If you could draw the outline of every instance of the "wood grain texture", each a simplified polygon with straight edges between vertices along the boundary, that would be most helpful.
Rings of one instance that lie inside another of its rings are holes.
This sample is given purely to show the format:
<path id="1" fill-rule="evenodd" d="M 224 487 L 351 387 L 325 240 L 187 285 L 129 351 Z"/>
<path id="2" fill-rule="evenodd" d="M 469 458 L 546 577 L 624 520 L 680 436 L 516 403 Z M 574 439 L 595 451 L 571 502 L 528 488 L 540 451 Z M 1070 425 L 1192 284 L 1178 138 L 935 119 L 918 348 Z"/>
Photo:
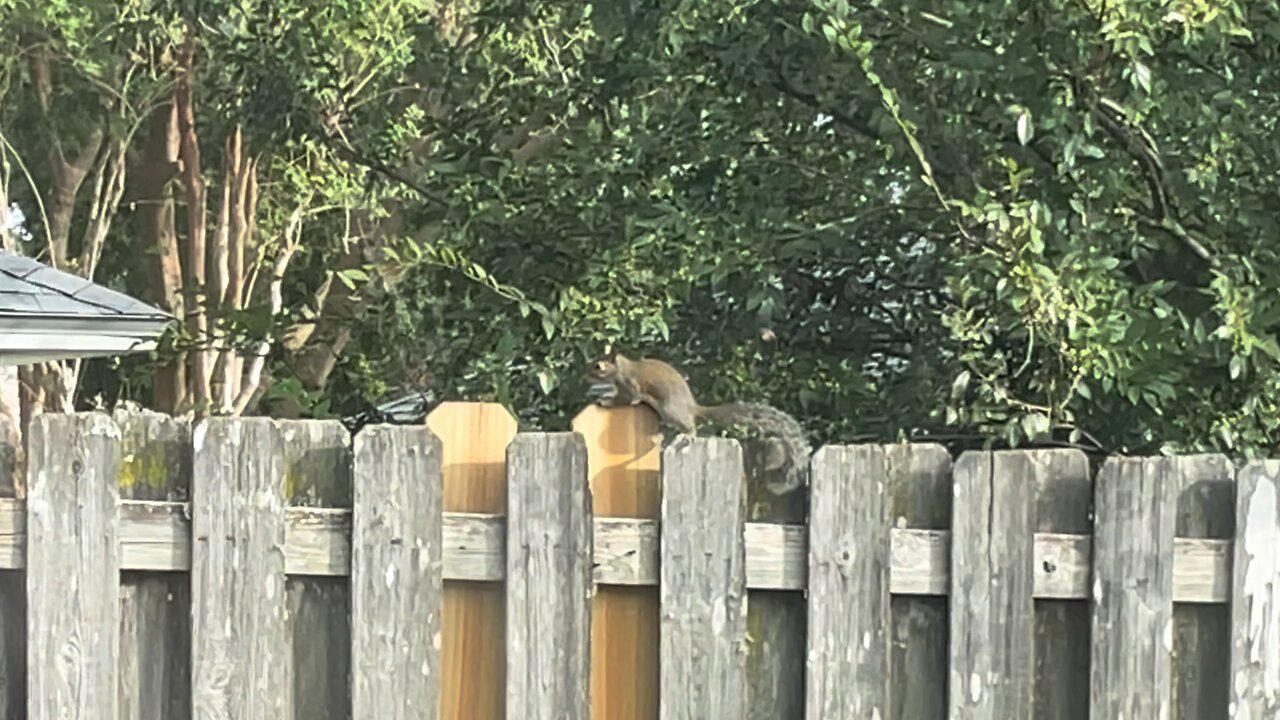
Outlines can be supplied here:
<path id="1" fill-rule="evenodd" d="M 807 693 L 804 716 L 810 720 L 856 720 L 887 717 L 890 705 L 889 683 L 891 650 L 890 541 L 886 453 L 880 445 L 832 447 L 821 448 L 813 457 L 810 494 L 807 650 Z"/>
<path id="2" fill-rule="evenodd" d="M 1230 717 L 1234 720 L 1260 720 L 1280 717 L 1280 460 L 1250 462 L 1238 472 L 1234 566 L 1231 609 L 1231 651 L 1230 675 L 1233 679 L 1229 703 Z"/>
<path id="3" fill-rule="evenodd" d="M 592 405 L 574 417 L 572 429 L 583 436 L 587 453 L 587 468 L 596 523 L 593 543 L 596 550 L 595 581 L 605 577 L 625 578 L 627 582 L 597 588 L 591 604 L 591 720 L 656 720 L 658 713 L 658 661 L 657 524 L 646 525 L 651 532 L 636 535 L 625 531 L 635 525 L 625 521 L 613 522 L 610 517 L 657 519 L 660 509 L 661 434 L 657 413 L 643 405 L 609 408 Z M 641 557 L 654 559 L 651 576 L 628 560 Z M 601 563 L 602 548 L 612 560 Z"/>
<path id="4" fill-rule="evenodd" d="M 805 715 L 807 604 L 803 595 L 770 588 L 755 588 L 747 595 L 747 691 L 744 720 L 789 720 Z M 808 488 L 804 487 L 779 495 L 776 489 L 782 486 L 779 469 L 770 467 L 778 458 L 779 449 L 770 439 L 756 438 L 741 441 L 746 478 L 748 526 L 758 527 L 764 523 L 787 523 L 804 531 L 808 512 Z M 807 582 L 807 558 L 802 554 L 792 568 L 800 571 L 796 580 L 802 588 Z M 756 559 L 748 555 L 748 563 Z"/>
<path id="5" fill-rule="evenodd" d="M 745 512 L 743 460 L 739 444 L 731 440 L 679 438 L 672 441 L 663 452 L 663 495 L 661 507 L 660 616 L 660 686 L 659 715 L 662 720 L 696 720 L 744 717 L 745 681 L 746 584 L 742 526 Z"/>
<path id="6" fill-rule="evenodd" d="M 1229 676 L 1231 640 L 1229 605 L 1175 604 L 1173 612 L 1173 698 L 1172 719 L 1177 720 L 1199 720 L 1206 717 L 1222 717 L 1227 711 L 1231 680 Z M 1235 500 L 1235 473 L 1231 462 L 1223 455 L 1201 454 L 1168 458 L 1178 485 L 1176 537 L 1228 541 L 1234 536 Z"/>
<path id="7" fill-rule="evenodd" d="M 445 583 L 442 614 L 442 679 L 441 720 L 502 720 L 505 697 L 505 589 L 498 583 L 483 584 L 458 582 Z M 442 441 L 443 509 L 447 511 L 504 514 L 506 507 L 505 453 L 518 428 L 515 420 L 501 404 L 446 402 L 436 407 L 428 416 L 425 423 Z"/>
<path id="8" fill-rule="evenodd" d="M 134 528 L 122 549 L 122 561 L 128 570 L 121 575 L 120 683 L 119 696 L 121 720 L 184 720 L 191 717 L 190 578 L 179 574 L 145 572 L 136 567 L 140 560 L 158 564 L 174 546 L 164 533 L 166 516 L 144 512 L 156 505 L 142 504 L 121 507 L 121 522 Z M 117 482 L 121 499 L 162 503 L 189 500 L 192 460 L 190 423 L 156 412 L 118 410 L 112 417 L 121 430 L 121 463 Z M 184 531 L 182 538 L 189 549 L 189 537 Z M 133 551 L 125 558 L 126 547 Z M 142 534 L 153 529 L 157 534 Z"/>
<path id="9" fill-rule="evenodd" d="M 949 534 L 945 532 L 951 522 L 951 481 L 952 459 L 944 447 L 931 444 L 898 444 L 886 447 L 888 476 L 886 486 L 890 504 L 889 510 L 895 528 L 919 532 L 908 542 L 896 533 L 891 545 L 894 567 L 890 588 L 896 593 L 899 562 L 907 549 L 918 551 L 908 557 L 919 558 L 919 563 L 903 563 L 912 569 L 902 574 L 920 594 L 892 598 L 892 667 L 890 677 L 891 706 L 889 717 L 895 720 L 944 720 L 947 715 L 947 695 L 949 648 L 947 602 L 945 598 L 921 596 L 945 593 L 949 585 Z"/>
<path id="10" fill-rule="evenodd" d="M 289 644 L 285 594 L 284 441 L 276 424 L 267 418 L 235 419 L 213 418 L 200 421 L 193 429 L 192 546 L 192 674 L 193 716 L 199 720 L 278 720 L 285 718 L 291 691 L 289 673 Z"/>
<path id="11" fill-rule="evenodd" d="M 1068 575 L 1061 571 L 1072 563 L 1056 552 L 1059 548 L 1042 542 L 1047 535 L 1037 535 L 1034 565 L 1037 599 L 1035 613 L 1035 668 L 1034 717 L 1038 720 L 1089 720 L 1087 703 L 1081 700 L 1089 695 L 1090 669 L 1090 616 L 1088 603 L 1078 599 L 1051 597 L 1044 593 L 1045 588 L 1077 590 L 1057 583 Z M 1087 455 L 1071 448 L 1027 452 L 1024 459 L 1024 480 L 1034 490 L 1037 533 L 1071 533 L 1078 536 L 1091 534 L 1092 476 Z M 1089 575 L 1080 576 L 1080 594 L 1074 598 L 1087 596 Z M 1086 565 L 1092 563 L 1087 545 L 1080 554 L 1079 563 Z"/>
<path id="12" fill-rule="evenodd" d="M 291 694 L 283 717 L 298 720 L 345 720 L 351 716 L 350 684 L 333 680 L 350 676 L 350 586 L 343 578 L 293 575 L 286 579 L 286 626 L 291 645 L 287 663 Z M 352 457 L 350 436 L 343 424 L 332 420 L 277 420 L 283 443 L 284 465 L 284 499 L 290 507 L 325 508 L 350 511 L 352 504 Z"/>
<path id="13" fill-rule="evenodd" d="M 506 711 L 508 720 L 554 720 L 589 717 L 589 706 L 593 528 L 586 468 L 586 447 L 578 433 L 522 433 L 512 442 L 507 455 L 508 491 L 506 573 L 506 626 L 507 686 Z"/>
<path id="14" fill-rule="evenodd" d="M 120 627 L 120 560 L 118 536 L 118 492 L 115 480 L 120 467 L 120 432 L 118 426 L 103 414 L 62 415 L 49 413 L 38 416 L 32 423 L 29 444 L 30 481 L 27 490 L 28 716 L 36 720 L 116 720 L 119 710 L 117 703 Z"/>
<path id="15" fill-rule="evenodd" d="M 1162 458 L 1145 459 L 1109 458 L 1097 474 L 1093 551 L 1094 583 L 1092 623 L 1090 718 L 1152 718 L 1159 720 L 1171 718 L 1173 623 L 1172 561 L 1178 482 L 1173 464 Z"/>
<path id="16" fill-rule="evenodd" d="M 951 587 L 949 596 L 951 664 L 949 674 L 950 717 L 954 720 L 995 720 L 1030 717 L 1032 708 L 1034 603 L 1033 596 L 1033 494 L 1028 492 L 1026 452 L 967 452 L 958 457 L 954 468 Z"/>
<path id="17" fill-rule="evenodd" d="M 440 670 L 441 612 L 443 591 L 441 443 L 426 427 L 365 426 L 355 438 L 354 501 L 352 531 L 351 623 L 352 691 L 352 720 L 410 720 L 432 716 L 439 705 L 441 675 Z"/>

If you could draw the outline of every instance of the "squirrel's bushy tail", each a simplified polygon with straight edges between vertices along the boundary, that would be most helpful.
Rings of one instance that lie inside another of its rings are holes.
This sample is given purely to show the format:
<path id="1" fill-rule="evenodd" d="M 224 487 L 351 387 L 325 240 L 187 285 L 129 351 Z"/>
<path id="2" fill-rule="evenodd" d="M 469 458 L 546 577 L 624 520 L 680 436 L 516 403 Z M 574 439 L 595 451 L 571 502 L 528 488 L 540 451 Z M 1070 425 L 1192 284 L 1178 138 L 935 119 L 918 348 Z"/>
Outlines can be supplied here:
<path id="1" fill-rule="evenodd" d="M 699 407 L 699 416 L 722 426 L 739 425 L 750 427 L 762 435 L 774 438 L 779 442 L 783 456 L 779 461 L 770 463 L 769 470 L 781 468 L 783 480 L 777 494 L 789 492 L 807 484 L 811 450 L 800 423 L 789 414 L 764 404 L 747 402 L 731 402 L 720 405 Z"/>

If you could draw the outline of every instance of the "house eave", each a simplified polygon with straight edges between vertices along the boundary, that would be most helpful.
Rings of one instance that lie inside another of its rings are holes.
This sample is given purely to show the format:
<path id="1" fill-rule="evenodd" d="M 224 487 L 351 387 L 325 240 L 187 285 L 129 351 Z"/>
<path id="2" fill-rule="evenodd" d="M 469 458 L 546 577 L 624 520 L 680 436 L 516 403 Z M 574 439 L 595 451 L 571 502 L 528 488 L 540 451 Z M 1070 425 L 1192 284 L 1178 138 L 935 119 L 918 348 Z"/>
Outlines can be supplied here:
<path id="1" fill-rule="evenodd" d="M 113 356 L 150 351 L 156 347 L 156 342 L 170 322 L 167 318 L 122 318 L 118 317 L 96 318 L 0 313 L 0 365 L 25 365 L 35 363 L 69 359 Z"/>

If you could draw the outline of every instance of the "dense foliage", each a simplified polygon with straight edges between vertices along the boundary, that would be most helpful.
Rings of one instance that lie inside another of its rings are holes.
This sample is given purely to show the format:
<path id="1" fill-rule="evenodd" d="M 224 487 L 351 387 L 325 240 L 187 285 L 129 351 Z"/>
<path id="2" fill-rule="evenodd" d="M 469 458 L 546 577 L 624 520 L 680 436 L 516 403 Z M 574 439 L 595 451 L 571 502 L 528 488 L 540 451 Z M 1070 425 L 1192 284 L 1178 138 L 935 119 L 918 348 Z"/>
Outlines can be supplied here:
<path id="1" fill-rule="evenodd" d="M 963 442 L 1076 444 L 1105 451 L 1275 453 L 1280 437 L 1280 248 L 1275 243 L 1280 215 L 1280 3 L 1189 0 L 1157 4 L 1122 0 L 882 3 L 841 0 L 416 3 L 370 0 L 324 3 L 206 3 L 193 19 L 181 3 L 148 3 L 133 26 L 152 44 L 199 42 L 201 122 L 212 148 L 235 125 L 259 155 L 263 248 L 307 197 L 307 222 L 273 323 L 252 303 L 217 323 L 248 346 L 274 331 L 265 412 L 284 396 L 303 414 L 360 410 L 399 385 L 430 386 L 439 397 L 502 400 L 531 425 L 562 428 L 585 400 L 580 366 L 608 342 L 681 365 L 704 401 L 763 398 L 802 417 L 818 441 L 936 437 Z M 0 1 L 7 36 L 38 33 L 66 58 L 78 57 L 75 43 L 107 43 L 93 52 L 135 59 L 137 44 L 86 31 L 119 4 Z M 18 121 L 27 79 L 21 60 L 8 60 L 0 129 L 18 157 L 38 127 Z M 135 236 L 126 225 L 101 279 L 144 285 Z M 110 395 L 149 368 L 133 360 L 100 372 L 96 388 Z M 317 337 L 335 362 L 322 373 L 297 370 Z M 7 185 L 29 220 L 40 214 L 12 174 Z M 169 70 L 157 59 L 142 66 L 161 79 Z M 91 74 L 85 63 L 67 62 L 66 74 Z"/>

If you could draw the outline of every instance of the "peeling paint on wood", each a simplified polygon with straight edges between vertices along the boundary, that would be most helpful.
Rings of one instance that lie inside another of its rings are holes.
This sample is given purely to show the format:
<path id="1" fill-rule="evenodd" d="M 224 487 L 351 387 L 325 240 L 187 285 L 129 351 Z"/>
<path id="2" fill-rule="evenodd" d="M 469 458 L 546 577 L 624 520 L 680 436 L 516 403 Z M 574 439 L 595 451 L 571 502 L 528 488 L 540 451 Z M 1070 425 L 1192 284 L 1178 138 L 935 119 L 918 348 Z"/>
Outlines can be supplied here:
<path id="1" fill-rule="evenodd" d="M 1271 720 L 1280 716 L 1280 460 L 1251 462 L 1239 471 L 1237 490 L 1236 527 L 1231 612 L 1232 638 L 1230 716 L 1233 720 Z"/>

